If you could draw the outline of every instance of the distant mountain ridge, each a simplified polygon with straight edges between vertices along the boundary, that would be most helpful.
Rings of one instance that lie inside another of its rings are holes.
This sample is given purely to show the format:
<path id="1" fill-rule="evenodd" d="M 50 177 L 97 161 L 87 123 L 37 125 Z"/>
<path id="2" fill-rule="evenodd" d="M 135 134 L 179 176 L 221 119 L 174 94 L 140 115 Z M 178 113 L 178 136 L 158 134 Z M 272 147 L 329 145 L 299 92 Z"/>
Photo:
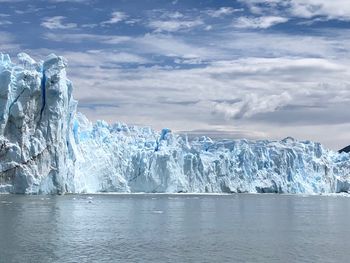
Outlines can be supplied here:
<path id="1" fill-rule="evenodd" d="M 345 152 L 348 153 L 350 152 L 350 145 L 346 147 L 340 150 L 339 149 L 339 153 Z"/>

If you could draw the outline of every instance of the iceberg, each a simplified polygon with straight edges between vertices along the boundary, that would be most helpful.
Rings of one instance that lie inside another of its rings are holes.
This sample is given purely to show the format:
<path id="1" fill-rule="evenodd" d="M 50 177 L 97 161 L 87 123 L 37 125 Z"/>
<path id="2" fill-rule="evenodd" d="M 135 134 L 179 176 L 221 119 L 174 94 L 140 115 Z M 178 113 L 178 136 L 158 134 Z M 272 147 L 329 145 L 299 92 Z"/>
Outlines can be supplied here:
<path id="1" fill-rule="evenodd" d="M 77 102 L 72 96 L 73 86 L 66 76 L 67 61 L 63 58 L 52 54 L 43 61 L 36 62 L 27 54 L 19 53 L 17 63 L 13 63 L 8 55 L 0 54 L 0 193 L 49 194 L 118 192 L 175 193 L 300 193 L 312 194 L 350 192 L 350 154 L 345 152 L 339 153 L 324 148 L 320 143 L 309 141 L 298 141 L 292 138 L 287 138 L 281 141 L 220 140 L 216 141 L 204 136 L 190 141 L 185 135 L 177 134 L 166 128 L 159 132 L 147 127 L 129 126 L 123 123 L 109 124 L 103 121 L 92 123 L 82 114 L 77 111 Z"/>

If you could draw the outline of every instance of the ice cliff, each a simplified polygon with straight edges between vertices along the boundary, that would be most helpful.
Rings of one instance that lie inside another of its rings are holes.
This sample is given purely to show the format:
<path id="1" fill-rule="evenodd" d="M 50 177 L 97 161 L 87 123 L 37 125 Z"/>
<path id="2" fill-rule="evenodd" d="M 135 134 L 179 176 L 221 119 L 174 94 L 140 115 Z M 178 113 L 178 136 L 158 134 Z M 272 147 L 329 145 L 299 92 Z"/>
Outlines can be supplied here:
<path id="1" fill-rule="evenodd" d="M 350 153 L 338 153 L 325 149 L 321 144 L 308 141 L 297 141 L 291 138 L 280 141 L 265 141 L 229 140 L 213 141 L 206 136 L 190 141 L 184 136 L 175 134 L 168 129 L 157 132 L 149 128 L 141 128 L 118 123 L 110 125 L 102 121 L 92 124 L 80 113 L 76 113 L 77 103 L 72 97 L 72 85 L 66 76 L 66 62 L 64 58 L 51 55 L 43 62 L 37 62 L 22 52 L 18 57 L 18 63 L 13 63 L 8 55 L 0 54 L 0 192 L 21 193 L 55 193 L 138 192 L 239 192 L 266 193 L 333 193 L 350 191 Z"/>

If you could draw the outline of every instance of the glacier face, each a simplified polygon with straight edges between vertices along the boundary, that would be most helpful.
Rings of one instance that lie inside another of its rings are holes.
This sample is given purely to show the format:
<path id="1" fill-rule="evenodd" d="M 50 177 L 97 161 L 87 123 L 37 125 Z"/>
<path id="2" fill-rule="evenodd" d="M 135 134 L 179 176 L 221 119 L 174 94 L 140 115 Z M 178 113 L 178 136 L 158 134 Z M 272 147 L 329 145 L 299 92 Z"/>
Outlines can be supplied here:
<path id="1" fill-rule="evenodd" d="M 0 192 L 21 193 L 67 193 L 128 192 L 204 192 L 295 193 L 333 193 L 350 191 L 350 154 L 344 153 L 340 154 L 326 149 L 319 143 L 307 141 L 300 142 L 290 138 L 279 141 L 220 140 L 214 141 L 207 137 L 203 137 L 190 141 L 184 136 L 175 134 L 168 129 L 157 132 L 150 128 L 130 126 L 120 123 L 110 125 L 102 121 L 92 124 L 80 113 L 76 112 L 77 103 L 72 97 L 72 85 L 66 76 L 66 62 L 64 58 L 51 55 L 43 62 L 36 62 L 22 52 L 18 57 L 18 64 L 12 63 L 8 55 L 0 55 Z"/>

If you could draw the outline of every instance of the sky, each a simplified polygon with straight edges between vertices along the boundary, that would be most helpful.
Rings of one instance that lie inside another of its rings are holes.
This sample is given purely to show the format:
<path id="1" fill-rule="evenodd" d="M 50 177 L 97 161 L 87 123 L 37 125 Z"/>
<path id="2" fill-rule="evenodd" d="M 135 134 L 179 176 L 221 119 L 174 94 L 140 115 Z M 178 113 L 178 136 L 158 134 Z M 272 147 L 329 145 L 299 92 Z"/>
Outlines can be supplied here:
<path id="1" fill-rule="evenodd" d="M 174 131 L 187 133 L 191 136 L 207 135 L 214 138 L 281 139 L 291 136 L 300 140 L 314 140 L 322 143 L 327 147 L 336 150 L 350 144 L 350 56 L 350 4 L 348 0 L 202 0 L 117 0 L 113 1 L 91 0 L 0 0 L 0 52 L 9 54 L 14 58 L 18 52 L 25 52 L 37 60 L 42 60 L 51 53 L 63 56 L 68 60 L 68 76 L 74 83 L 74 96 L 79 102 L 78 110 L 84 113 L 92 121 L 103 119 L 111 123 L 118 121 L 133 125 L 148 126 L 158 129 L 169 127 Z"/>

